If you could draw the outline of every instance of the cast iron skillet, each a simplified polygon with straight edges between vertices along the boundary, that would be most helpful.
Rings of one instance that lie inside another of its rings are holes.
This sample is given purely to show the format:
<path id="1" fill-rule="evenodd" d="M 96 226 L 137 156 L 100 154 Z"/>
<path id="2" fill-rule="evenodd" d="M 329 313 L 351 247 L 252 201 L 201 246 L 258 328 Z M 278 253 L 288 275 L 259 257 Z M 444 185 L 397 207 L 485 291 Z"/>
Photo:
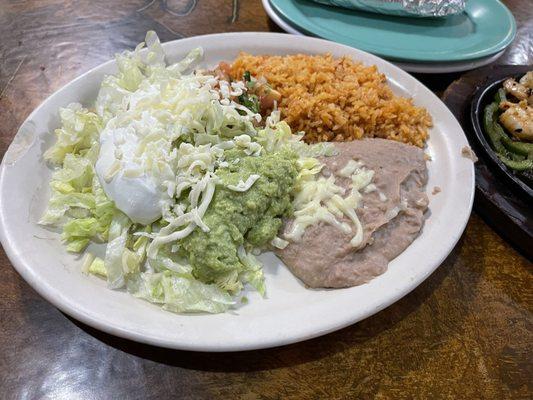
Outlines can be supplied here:
<path id="1" fill-rule="evenodd" d="M 477 89 L 473 96 L 471 107 L 470 117 L 475 137 L 487 160 L 491 168 L 497 170 L 502 179 L 506 181 L 510 186 L 520 191 L 531 198 L 533 198 L 533 171 L 528 171 L 518 172 L 509 168 L 499 159 L 489 143 L 483 127 L 483 120 L 484 110 L 487 105 L 494 101 L 494 96 L 505 80 L 511 77 L 519 79 L 528 71 L 533 69 L 531 66 L 516 66 L 516 72 L 509 76 L 495 80 L 489 80 Z"/>

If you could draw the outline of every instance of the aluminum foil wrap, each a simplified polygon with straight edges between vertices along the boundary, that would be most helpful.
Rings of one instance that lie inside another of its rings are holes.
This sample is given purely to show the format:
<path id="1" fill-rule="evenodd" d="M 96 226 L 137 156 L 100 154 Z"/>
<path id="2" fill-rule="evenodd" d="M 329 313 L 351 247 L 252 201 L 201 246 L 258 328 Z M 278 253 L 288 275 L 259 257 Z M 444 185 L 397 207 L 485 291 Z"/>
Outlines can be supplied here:
<path id="1" fill-rule="evenodd" d="M 417 17 L 444 17 L 450 15 L 459 13 L 464 11 L 466 0 L 312 0 L 318 3 L 351 9 L 378 13 L 398 16 Z"/>

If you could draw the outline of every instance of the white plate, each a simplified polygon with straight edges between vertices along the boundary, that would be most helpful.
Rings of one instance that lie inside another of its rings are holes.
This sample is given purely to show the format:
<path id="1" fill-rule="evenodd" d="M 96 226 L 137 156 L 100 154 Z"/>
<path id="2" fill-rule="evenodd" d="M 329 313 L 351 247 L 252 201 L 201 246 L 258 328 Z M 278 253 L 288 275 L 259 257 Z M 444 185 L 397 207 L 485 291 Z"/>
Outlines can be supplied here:
<path id="1" fill-rule="evenodd" d="M 495 61 L 502 56 L 505 50 L 503 50 L 490 56 L 468 61 L 450 62 L 422 63 L 417 63 L 402 61 L 390 61 L 394 64 L 406 71 L 417 73 L 429 73 L 433 74 L 442 73 L 448 73 L 466 71 L 481 67 L 489 64 Z M 287 32 L 296 35 L 307 36 L 301 32 L 286 21 L 279 15 L 277 13 L 271 5 L 269 0 L 262 0 L 263 7 L 270 18 L 281 28 Z"/>
<path id="2" fill-rule="evenodd" d="M 341 290 L 308 290 L 271 254 L 264 255 L 268 299 L 263 299 L 253 293 L 248 304 L 231 313 L 212 315 L 179 315 L 163 311 L 156 306 L 135 298 L 124 292 L 108 290 L 103 280 L 81 274 L 79 257 L 67 254 L 57 235 L 35 224 L 46 207 L 51 171 L 42 160 L 43 151 L 53 142 L 52 130 L 58 126 L 58 108 L 76 100 L 88 105 L 94 101 L 99 85 L 104 75 L 116 71 L 115 61 L 110 61 L 82 75 L 52 95 L 27 118 L 6 153 L 0 168 L 0 239 L 13 265 L 26 281 L 45 298 L 61 310 L 86 324 L 115 335 L 146 343 L 173 348 L 207 351 L 231 351 L 272 347 L 316 337 L 352 324 L 377 312 L 401 298 L 422 282 L 438 267 L 453 248 L 462 233 L 470 214 L 473 199 L 474 175 L 472 161 L 461 156 L 461 149 L 468 144 L 460 125 L 442 102 L 429 90 L 407 73 L 380 58 L 349 47 L 314 38 L 274 33 L 228 33 L 195 37 L 163 44 L 170 61 L 180 59 L 191 49 L 202 45 L 206 57 L 203 67 L 211 66 L 222 60 L 231 61 L 242 51 L 265 54 L 316 53 L 330 52 L 335 56 L 348 55 L 367 64 L 375 64 L 387 77 L 395 93 L 413 97 L 416 104 L 430 110 L 434 123 L 427 149 L 433 160 L 429 165 L 429 193 L 435 184 L 442 188 L 442 193 L 431 197 L 431 214 L 421 234 L 407 250 L 390 263 L 388 272 L 365 285 Z"/>

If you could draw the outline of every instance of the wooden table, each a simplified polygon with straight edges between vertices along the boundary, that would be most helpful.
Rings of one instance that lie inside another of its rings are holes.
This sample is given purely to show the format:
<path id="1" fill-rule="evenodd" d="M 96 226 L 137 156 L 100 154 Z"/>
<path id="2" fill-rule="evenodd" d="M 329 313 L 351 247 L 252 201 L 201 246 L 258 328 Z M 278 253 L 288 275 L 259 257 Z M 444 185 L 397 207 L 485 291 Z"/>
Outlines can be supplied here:
<path id="1" fill-rule="evenodd" d="M 226 398 L 260 399 L 335 398 L 361 399 L 440 398 L 487 399 L 532 398 L 532 264 L 517 253 L 474 213 L 458 245 L 439 269 L 413 292 L 386 310 L 353 326 L 317 339 L 276 349 L 228 354 L 207 354 L 168 350 L 142 345 L 107 335 L 70 319 L 38 296 L 16 273 L 2 250 L 0 257 L 0 398 L 5 399 L 162 399 L 170 396 L 199 399 Z M 50 94 L 78 75 L 111 58 L 116 51 L 132 47 L 143 39 L 146 30 L 155 29 L 163 41 L 200 34 L 228 31 L 280 31 L 267 17 L 259 0 L 126 0 L 120 1 L 0 0 L 0 155 L 4 154 L 19 126 L 32 110 Z M 518 20 L 518 39 L 497 63 L 532 64 L 533 16 L 530 0 L 505 1 Z M 439 93 L 459 74 L 417 77 Z"/>

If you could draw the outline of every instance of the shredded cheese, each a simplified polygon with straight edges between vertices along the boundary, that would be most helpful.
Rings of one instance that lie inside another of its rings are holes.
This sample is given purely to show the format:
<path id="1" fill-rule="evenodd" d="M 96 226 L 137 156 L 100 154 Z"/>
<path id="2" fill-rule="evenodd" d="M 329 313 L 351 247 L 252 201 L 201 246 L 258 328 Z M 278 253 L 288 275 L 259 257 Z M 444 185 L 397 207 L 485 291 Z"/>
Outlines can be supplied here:
<path id="1" fill-rule="evenodd" d="M 355 160 L 349 160 L 345 166 L 339 171 L 338 175 L 344 177 L 350 178 L 355 172 L 358 169 L 363 165 L 362 163 Z"/>
<path id="2" fill-rule="evenodd" d="M 282 249 L 286 248 L 289 244 L 289 242 L 288 241 L 283 239 L 276 236 L 270 243 L 273 247 L 280 249 Z"/>
<path id="3" fill-rule="evenodd" d="M 246 181 L 244 183 L 241 179 L 236 186 L 231 184 L 227 185 L 227 188 L 234 191 L 241 192 L 245 192 L 249 190 L 253 185 L 260 177 L 260 175 L 254 174 L 253 174 L 248 177 Z"/>
<path id="4" fill-rule="evenodd" d="M 336 184 L 334 174 L 328 177 L 318 176 L 323 167 L 316 159 L 306 159 L 300 165 L 301 169 L 294 204 L 295 208 L 294 219 L 291 230 L 285 234 L 286 238 L 293 241 L 300 241 L 307 228 L 320 222 L 328 223 L 347 234 L 355 233 L 353 237 L 350 242 L 353 247 L 359 247 L 363 240 L 363 227 L 357 215 L 356 210 L 359 206 L 361 195 L 360 190 L 364 190 L 371 185 L 368 191 L 377 189 L 371 182 L 374 175 L 374 171 L 364 168 L 362 163 L 351 159 L 337 174 L 346 178 L 351 178 L 351 193 L 344 197 L 346 190 Z M 344 215 L 354 224 L 355 232 L 347 223 L 339 221 Z"/>

